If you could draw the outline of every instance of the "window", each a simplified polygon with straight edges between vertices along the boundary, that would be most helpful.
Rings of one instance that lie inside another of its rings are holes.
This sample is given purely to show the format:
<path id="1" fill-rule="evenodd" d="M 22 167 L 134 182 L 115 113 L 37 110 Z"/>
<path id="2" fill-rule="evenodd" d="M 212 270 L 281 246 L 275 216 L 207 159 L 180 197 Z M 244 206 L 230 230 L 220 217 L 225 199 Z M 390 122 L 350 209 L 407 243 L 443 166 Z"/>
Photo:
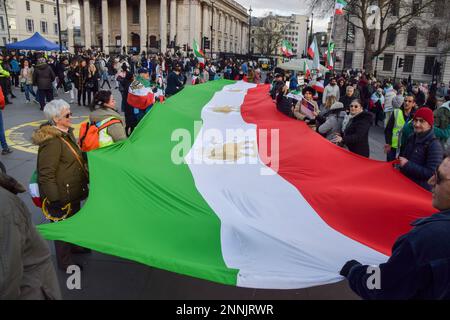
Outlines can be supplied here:
<path id="1" fill-rule="evenodd" d="M 31 10 L 30 5 L 30 1 L 26 1 L 26 10 L 29 11 Z"/>
<path id="2" fill-rule="evenodd" d="M 6 37 L 4 37 L 2 38 L 3 42 L 3 45 L 6 45 L 7 44 L 7 40 Z"/>
<path id="3" fill-rule="evenodd" d="M 414 55 L 405 55 L 404 60 L 403 72 L 406 73 L 411 73 L 413 70 L 414 59 Z"/>
<path id="4" fill-rule="evenodd" d="M 31 32 L 30 33 L 34 32 L 34 20 L 30 19 L 26 19 L 26 26 L 27 32 Z"/>
<path id="5" fill-rule="evenodd" d="M 425 60 L 424 69 L 423 73 L 426 74 L 431 75 L 433 73 L 433 69 L 435 61 L 435 56 L 426 56 Z"/>
<path id="6" fill-rule="evenodd" d="M 1 30 L 5 30 L 5 26 L 3 17 L 1 15 L 0 20 L 0 28 Z"/>
<path id="7" fill-rule="evenodd" d="M 394 55 L 392 54 L 386 54 L 384 55 L 383 66 L 383 71 L 392 71 L 393 61 Z"/>
<path id="8" fill-rule="evenodd" d="M 45 21 L 41 21 L 41 32 L 45 34 L 49 32 L 48 31 L 47 22 Z"/>
<path id="9" fill-rule="evenodd" d="M 140 13 L 139 8 L 140 7 L 137 6 L 133 7 L 132 12 L 132 23 L 135 24 L 139 24 L 140 22 L 140 18 L 139 20 Z"/>
<path id="10" fill-rule="evenodd" d="M 413 27 L 408 30 L 407 41 L 407 46 L 416 46 L 417 38 L 417 28 L 415 27 Z"/>
<path id="11" fill-rule="evenodd" d="M 386 44 L 390 45 L 394 45 L 395 44 L 396 34 L 396 30 L 393 28 L 388 28 L 386 38 Z"/>
<path id="12" fill-rule="evenodd" d="M 116 46 L 121 46 L 121 36 L 119 35 L 118 34 L 115 38 L 116 42 Z M 152 47 L 151 44 L 150 42 L 150 47 Z M 150 38 L 151 40 L 151 37 Z"/>
<path id="13" fill-rule="evenodd" d="M 392 1 L 392 5 L 391 10 L 392 16 L 394 16 L 398 17 L 399 15 L 400 4 L 400 0 L 394 0 L 396 1 Z"/>
<path id="14" fill-rule="evenodd" d="M 44 8 L 44 4 L 41 4 L 40 6 L 41 10 L 41 14 L 44 14 L 45 12 Z"/>
<path id="15" fill-rule="evenodd" d="M 418 14 L 419 10 L 421 10 L 422 2 L 421 0 L 413 0 L 412 7 L 412 13 L 414 14 Z"/>
<path id="16" fill-rule="evenodd" d="M 351 52 L 347 51 L 345 56 L 344 59 L 344 69 L 351 69 L 353 66 L 353 52 Z"/>
<path id="17" fill-rule="evenodd" d="M 54 16 L 57 16 L 57 8 L 56 7 L 52 8 L 55 10 L 53 10 L 54 12 Z"/>
<path id="18" fill-rule="evenodd" d="M 19 41 L 18 40 L 17 38 L 12 38 L 12 42 L 14 43 Z"/>
<path id="19" fill-rule="evenodd" d="M 429 33 L 428 43 L 428 47 L 437 47 L 439 39 L 439 31 L 437 28 L 433 28 Z"/>
<path id="20" fill-rule="evenodd" d="M 58 35 L 58 24 L 56 23 L 54 23 L 54 34 L 57 35 Z"/>

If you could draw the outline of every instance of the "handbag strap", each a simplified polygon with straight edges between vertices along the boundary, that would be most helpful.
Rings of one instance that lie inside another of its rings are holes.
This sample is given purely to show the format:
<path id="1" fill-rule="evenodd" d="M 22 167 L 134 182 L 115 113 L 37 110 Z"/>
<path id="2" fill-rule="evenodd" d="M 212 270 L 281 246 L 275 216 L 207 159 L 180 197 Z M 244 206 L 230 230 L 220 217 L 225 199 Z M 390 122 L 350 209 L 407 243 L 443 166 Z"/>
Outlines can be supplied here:
<path id="1" fill-rule="evenodd" d="M 69 142 L 64 139 L 65 138 L 60 137 L 61 141 L 62 141 L 68 146 L 70 150 L 73 154 L 77 160 L 84 173 L 86 177 L 90 177 L 89 176 L 85 167 L 83 163 L 80 158 L 80 157 L 73 147 L 71 146 Z"/>

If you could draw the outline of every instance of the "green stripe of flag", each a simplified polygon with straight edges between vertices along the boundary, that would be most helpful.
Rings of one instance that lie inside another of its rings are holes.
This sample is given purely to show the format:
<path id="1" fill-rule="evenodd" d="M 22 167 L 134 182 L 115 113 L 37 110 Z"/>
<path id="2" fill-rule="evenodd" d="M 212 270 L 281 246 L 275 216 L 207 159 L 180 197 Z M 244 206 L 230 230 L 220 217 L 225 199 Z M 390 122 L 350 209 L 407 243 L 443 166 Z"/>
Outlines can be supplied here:
<path id="1" fill-rule="evenodd" d="M 174 130 L 181 128 L 188 130 L 192 138 L 191 147 L 194 141 L 194 121 L 201 121 L 201 109 L 211 99 L 214 93 L 233 81 L 221 80 L 198 86 L 190 86 L 160 105 L 156 105 L 135 130 L 129 140 L 89 153 L 90 181 L 90 195 L 88 201 L 79 213 L 64 222 L 40 225 L 39 230 L 47 240 L 61 240 L 91 248 L 97 251 L 118 256 L 162 269 L 236 286 L 238 270 L 226 267 L 221 251 L 220 220 L 198 192 L 195 185 L 191 172 L 186 164 L 176 165 L 171 161 L 171 151 L 178 142 L 170 140 Z"/>

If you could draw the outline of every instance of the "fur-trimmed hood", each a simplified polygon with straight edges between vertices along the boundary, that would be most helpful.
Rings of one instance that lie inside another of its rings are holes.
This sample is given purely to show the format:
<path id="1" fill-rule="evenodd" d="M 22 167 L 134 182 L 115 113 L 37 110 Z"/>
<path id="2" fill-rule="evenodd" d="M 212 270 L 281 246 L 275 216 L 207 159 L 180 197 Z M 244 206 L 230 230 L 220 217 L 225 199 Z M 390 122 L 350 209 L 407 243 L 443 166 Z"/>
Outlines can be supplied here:
<path id="1" fill-rule="evenodd" d="M 32 136 L 32 142 L 36 145 L 41 145 L 45 142 L 50 140 L 56 137 L 61 137 L 63 134 L 63 132 L 53 126 L 49 123 L 45 123 L 41 125 L 39 129 L 35 130 L 35 131 Z M 69 130 L 69 135 L 73 130 L 71 127 Z"/>

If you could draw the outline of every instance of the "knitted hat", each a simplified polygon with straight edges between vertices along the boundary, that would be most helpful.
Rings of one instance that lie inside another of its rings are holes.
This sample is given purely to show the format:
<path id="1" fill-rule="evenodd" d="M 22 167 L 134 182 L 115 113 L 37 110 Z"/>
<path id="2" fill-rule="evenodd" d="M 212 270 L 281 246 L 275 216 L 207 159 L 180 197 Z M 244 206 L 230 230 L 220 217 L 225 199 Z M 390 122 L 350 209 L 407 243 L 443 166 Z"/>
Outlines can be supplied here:
<path id="1" fill-rule="evenodd" d="M 418 118 L 422 118 L 432 126 L 433 126 L 434 122 L 434 117 L 433 112 L 430 108 L 426 107 L 420 107 L 416 112 L 414 116 L 414 119 Z"/>

